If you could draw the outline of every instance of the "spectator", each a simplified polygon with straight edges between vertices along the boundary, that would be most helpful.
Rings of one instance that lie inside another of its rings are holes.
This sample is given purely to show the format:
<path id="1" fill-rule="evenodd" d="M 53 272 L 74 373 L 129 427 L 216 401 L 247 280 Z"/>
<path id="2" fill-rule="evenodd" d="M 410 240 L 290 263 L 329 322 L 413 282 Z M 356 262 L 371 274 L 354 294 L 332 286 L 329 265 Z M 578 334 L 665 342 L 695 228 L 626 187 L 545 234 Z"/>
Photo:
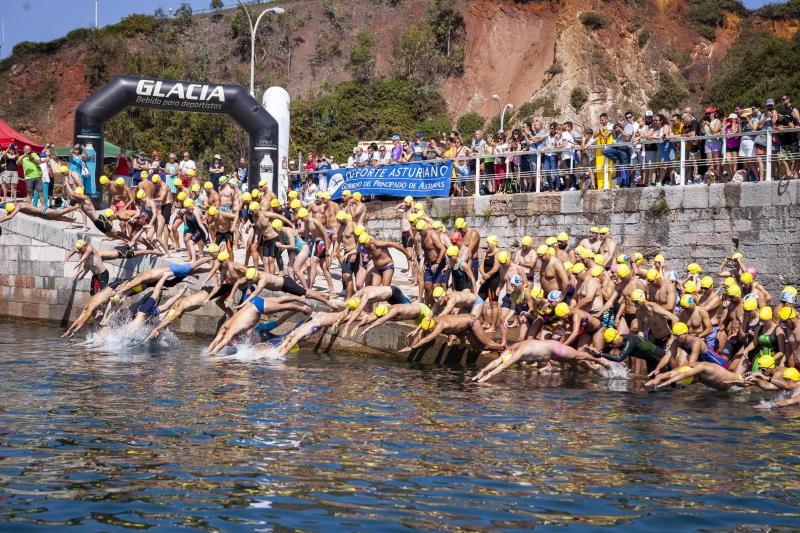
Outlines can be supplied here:
<path id="1" fill-rule="evenodd" d="M 506 158 L 501 155 L 508 152 L 508 145 L 505 133 L 503 132 L 499 132 L 495 149 L 495 153 L 497 156 L 494 161 L 494 172 L 495 176 L 494 183 L 494 189 L 495 193 L 499 193 L 505 191 L 506 168 L 507 170 Z"/>
<path id="2" fill-rule="evenodd" d="M 403 152 L 403 146 L 400 137 L 397 135 L 392 135 L 391 139 L 393 143 L 393 147 L 391 151 L 391 162 L 395 164 L 400 163 L 401 156 Z"/>
<path id="3" fill-rule="evenodd" d="M 541 158 L 543 166 L 543 173 L 545 180 L 544 190 L 549 191 L 561 190 L 560 179 L 558 173 L 558 162 L 559 154 L 551 152 L 549 150 L 558 150 L 562 147 L 561 135 L 558 131 L 558 126 L 557 122 L 551 122 L 549 126 L 549 130 L 544 142 L 544 148 L 546 151 Z"/>
<path id="4" fill-rule="evenodd" d="M 641 181 L 641 185 L 656 185 L 657 152 L 658 148 L 657 143 L 653 142 L 654 138 L 654 116 L 652 110 L 647 110 L 641 124 L 636 136 L 642 141 L 641 152 L 641 158 L 643 163 Z"/>
<path id="5" fill-rule="evenodd" d="M 387 149 L 385 145 L 382 144 L 378 149 L 378 154 L 377 165 L 387 165 L 392 163 L 391 154 Z"/>
<path id="6" fill-rule="evenodd" d="M 684 148 L 686 159 L 684 166 L 686 183 L 690 183 L 694 182 L 698 171 L 698 163 L 700 159 L 701 147 L 701 140 L 691 139 L 693 137 L 702 136 L 702 131 L 699 124 L 692 111 L 692 107 L 686 107 L 681 117 L 681 121 L 683 125 L 681 136 L 690 139 L 684 140 Z"/>
<path id="7" fill-rule="evenodd" d="M 40 166 L 40 158 L 37 154 L 33 153 L 29 145 L 25 145 L 23 149 L 23 154 L 18 157 L 17 162 L 17 166 L 22 168 L 24 178 L 28 196 L 34 206 L 35 206 L 38 195 L 42 193 L 42 175 Z"/>
<path id="8" fill-rule="evenodd" d="M 560 163 L 561 173 L 564 178 L 564 189 L 572 190 L 576 190 L 573 169 L 575 152 L 574 149 L 576 145 L 573 129 L 573 125 L 571 121 L 567 121 L 563 125 L 561 133 L 561 147 L 567 149 L 560 153 Z"/>
<path id="9" fill-rule="evenodd" d="M 581 185 L 587 189 L 592 189 L 594 184 L 600 182 L 595 180 L 595 175 L 597 147 L 597 140 L 593 128 L 588 128 L 584 131 L 582 142 L 583 164 L 587 170 L 585 175 L 589 182 Z"/>
<path id="10" fill-rule="evenodd" d="M 151 154 L 152 159 L 150 163 L 150 177 L 152 178 L 153 175 L 159 175 L 159 177 L 163 179 L 165 176 L 165 171 L 164 162 L 161 158 L 161 151 L 153 150 Z"/>
<path id="11" fill-rule="evenodd" d="M 494 194 L 496 191 L 494 184 L 495 171 L 494 167 L 495 161 L 494 155 L 496 154 L 496 145 L 493 134 L 486 134 L 486 141 L 483 153 L 488 157 L 482 160 L 481 171 L 481 194 Z"/>
<path id="12" fill-rule="evenodd" d="M 737 169 L 738 163 L 738 154 L 740 147 L 741 137 L 729 137 L 725 139 L 726 152 L 725 159 L 728 164 L 727 174 L 729 179 L 733 177 Z M 740 127 L 739 116 L 735 113 L 731 113 L 724 121 L 723 132 L 726 134 L 734 134 L 739 133 Z"/>
<path id="13" fill-rule="evenodd" d="M 426 144 L 424 140 L 424 133 L 420 131 L 416 133 L 415 141 L 411 143 L 411 147 L 412 155 L 411 161 L 415 162 L 424 160 L 424 155 L 426 148 Z"/>
<path id="14" fill-rule="evenodd" d="M 602 189 L 607 181 L 610 185 L 613 174 L 613 161 L 606 161 L 605 150 L 605 146 L 613 144 L 614 142 L 612 125 L 609 124 L 608 115 L 602 112 L 599 118 L 600 126 L 597 135 L 597 147 L 595 160 L 597 169 L 597 188 Z"/>
<path id="15" fill-rule="evenodd" d="M 617 180 L 617 185 L 622 188 L 632 186 L 632 182 L 629 178 L 629 168 L 631 157 L 631 151 L 629 146 L 608 146 L 602 151 L 603 155 L 616 164 L 620 176 Z M 611 126 L 613 134 L 608 144 L 625 143 L 631 142 L 637 129 L 633 120 L 633 115 L 631 111 L 626 111 L 623 124 L 617 123 Z M 609 171 L 609 179 L 614 174 Z"/>
<path id="16" fill-rule="evenodd" d="M 214 154 L 212 161 L 208 168 L 209 178 L 212 184 L 215 191 L 219 191 L 219 179 L 225 172 L 225 167 L 221 162 L 221 158 L 219 154 Z"/>
<path id="17" fill-rule="evenodd" d="M 441 158 L 443 153 L 441 148 L 435 139 L 428 140 L 425 156 L 425 160 L 435 160 Z"/>
<path id="18" fill-rule="evenodd" d="M 715 178 L 721 178 L 721 164 L 722 140 L 717 137 L 704 140 L 704 152 L 709 166 L 709 170 L 713 171 Z M 723 114 L 722 109 L 715 109 L 712 107 L 707 107 L 703 118 L 702 127 L 704 136 L 716 136 L 722 131 L 722 120 Z"/>
<path id="19" fill-rule="evenodd" d="M 121 178 L 125 181 L 125 184 L 129 186 L 131 182 L 132 166 L 132 160 L 128 154 L 124 146 L 120 147 L 120 151 L 115 162 L 114 179 Z"/>
<path id="20" fill-rule="evenodd" d="M 377 144 L 373 142 L 368 145 L 367 150 L 367 160 L 366 164 L 369 166 L 375 166 L 379 164 L 379 155 L 378 148 Z"/>
<path id="21" fill-rule="evenodd" d="M 49 149 L 47 149 L 39 154 L 40 160 L 39 166 L 41 171 L 41 177 L 43 193 L 42 194 L 42 210 L 45 214 L 49 205 L 49 195 L 51 180 L 50 162 Z"/>
<path id="22" fill-rule="evenodd" d="M 780 151 L 779 158 L 783 163 L 787 175 L 793 177 L 797 177 L 797 158 L 799 150 L 798 147 L 798 134 L 790 132 L 788 133 L 779 133 L 779 138 L 781 146 Z M 781 99 L 783 107 L 777 110 L 779 117 L 776 123 L 776 129 L 781 130 L 800 127 L 800 112 L 793 106 L 789 95 L 783 95 Z"/>
<path id="23" fill-rule="evenodd" d="M 742 135 L 740 144 L 739 157 L 743 161 L 748 181 L 755 181 L 760 179 L 757 159 L 755 149 L 754 135 Z M 735 108 L 740 124 L 740 130 L 743 134 L 758 131 L 758 125 L 762 117 L 760 110 L 759 105 L 756 101 L 750 109 L 744 110 L 740 104 Z"/>
<path id="24" fill-rule="evenodd" d="M 194 160 L 191 159 L 189 152 L 183 152 L 181 161 L 179 165 L 180 176 L 183 182 L 184 187 L 188 187 L 191 180 L 188 174 L 192 171 L 191 173 L 196 173 L 197 168 Z"/>
<path id="25" fill-rule="evenodd" d="M 170 153 L 168 157 L 168 161 L 164 165 L 164 173 L 166 182 L 170 188 L 172 193 L 176 193 L 177 189 L 174 183 L 174 181 L 178 174 L 178 168 L 177 155 L 174 153 Z"/>
<path id="26" fill-rule="evenodd" d="M 241 156 L 238 166 L 236 170 L 239 182 L 239 183 L 243 184 L 247 182 L 248 174 L 248 163 L 246 158 L 242 157 Z"/>
<path id="27" fill-rule="evenodd" d="M 9 199 L 13 202 L 17 200 L 17 188 L 19 177 L 17 170 L 17 159 L 19 155 L 16 150 L 16 144 L 10 143 L 6 149 L 2 153 L 0 157 L 0 185 L 3 198 L 3 202 Z"/>
<path id="28" fill-rule="evenodd" d="M 357 166 L 357 152 L 358 148 L 354 148 L 351 154 L 348 158 L 347 165 L 346 163 L 346 168 L 352 168 L 356 166 Z"/>
<path id="29" fill-rule="evenodd" d="M 149 165 L 145 158 L 145 154 L 143 151 L 139 151 L 136 158 L 133 162 L 133 169 L 134 171 L 131 182 L 134 187 L 138 186 L 138 185 L 141 180 L 141 171 L 149 171 Z"/>

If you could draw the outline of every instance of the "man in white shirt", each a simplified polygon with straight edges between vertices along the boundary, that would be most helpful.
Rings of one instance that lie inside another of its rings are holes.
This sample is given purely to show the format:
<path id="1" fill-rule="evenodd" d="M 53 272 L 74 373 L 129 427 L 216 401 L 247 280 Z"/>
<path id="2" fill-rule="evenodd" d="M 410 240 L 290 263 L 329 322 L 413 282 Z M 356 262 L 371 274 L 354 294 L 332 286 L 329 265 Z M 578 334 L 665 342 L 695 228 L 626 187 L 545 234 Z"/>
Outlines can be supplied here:
<path id="1" fill-rule="evenodd" d="M 190 157 L 188 152 L 184 152 L 182 161 L 179 164 L 179 168 L 181 176 L 186 176 L 188 170 L 192 170 L 196 172 L 196 165 L 194 161 Z"/>

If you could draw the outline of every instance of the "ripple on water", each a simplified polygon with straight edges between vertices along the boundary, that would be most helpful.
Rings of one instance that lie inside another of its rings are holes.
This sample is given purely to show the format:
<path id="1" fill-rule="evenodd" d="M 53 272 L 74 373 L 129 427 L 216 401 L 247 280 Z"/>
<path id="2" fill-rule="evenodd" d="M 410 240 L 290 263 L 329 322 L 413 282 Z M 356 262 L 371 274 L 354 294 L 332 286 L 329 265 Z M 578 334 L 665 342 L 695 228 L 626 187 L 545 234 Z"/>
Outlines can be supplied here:
<path id="1" fill-rule="evenodd" d="M 467 382 L 472 373 L 457 369 L 417 368 L 361 358 L 292 354 L 284 361 L 248 360 L 248 345 L 237 345 L 241 357 L 213 361 L 202 353 L 203 344 L 168 337 L 156 347 L 139 342 L 112 343 L 88 336 L 92 344 L 64 343 L 54 328 L 12 323 L 0 325 L 0 338 L 14 338 L 25 354 L 0 343 L 0 367 L 7 370 L 0 385 L 0 528 L 13 531 L 39 528 L 93 530 L 133 529 L 268 530 L 530 529 L 543 526 L 603 527 L 620 525 L 655 530 L 667 529 L 795 527 L 800 521 L 797 485 L 800 410 L 757 411 L 753 408 L 768 395 L 718 394 L 697 387 L 642 394 L 615 368 L 610 380 L 539 377 L 523 372 L 509 372 L 494 385 L 480 387 Z"/>

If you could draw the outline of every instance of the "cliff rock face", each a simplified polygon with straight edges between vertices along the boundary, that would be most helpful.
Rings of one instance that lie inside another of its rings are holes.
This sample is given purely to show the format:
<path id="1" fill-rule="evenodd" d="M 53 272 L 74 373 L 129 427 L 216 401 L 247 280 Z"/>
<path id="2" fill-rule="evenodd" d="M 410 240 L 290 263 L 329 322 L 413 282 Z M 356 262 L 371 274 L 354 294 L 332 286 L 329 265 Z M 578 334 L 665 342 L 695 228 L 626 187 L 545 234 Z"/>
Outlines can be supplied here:
<path id="1" fill-rule="evenodd" d="M 499 94 L 501 104 L 512 103 L 516 109 L 533 101 L 514 117 L 515 122 L 534 116 L 594 124 L 599 112 L 609 112 L 615 120 L 617 111 L 644 109 L 665 76 L 675 75 L 684 83 L 701 87 L 710 78 L 743 28 L 741 16 L 726 12 L 724 24 L 716 28 L 714 40 L 703 38 L 684 21 L 688 0 L 550 0 L 454 0 L 445 4 L 463 17 L 464 47 L 463 74 L 432 82 L 445 99 L 453 123 L 464 113 L 472 110 L 488 118 L 498 115 L 500 106 L 491 97 Z M 62 145 L 71 141 L 74 108 L 97 87 L 115 74 L 152 75 L 164 58 L 179 58 L 179 67 L 170 71 L 172 77 L 247 84 L 249 77 L 249 32 L 240 9 L 195 15 L 180 31 L 171 22 L 157 32 L 133 29 L 125 36 L 107 32 L 97 41 L 85 30 L 55 47 L 20 49 L 0 67 L 0 117 L 33 137 Z M 299 4 L 287 3 L 285 15 L 263 20 L 256 49 L 257 93 L 274 84 L 285 86 L 295 100 L 315 95 L 354 75 L 347 64 L 359 33 L 367 30 L 374 36 L 375 74 L 386 75 L 396 72 L 395 39 L 429 16 L 429 3 L 421 0 L 311 0 Z M 779 35 L 791 35 L 799 28 L 796 20 L 768 22 L 753 20 L 747 22 Z M 416 60 L 428 61 L 424 48 Z M 699 91 L 688 91 L 690 99 Z M 587 22 L 585 14 L 595 15 Z"/>

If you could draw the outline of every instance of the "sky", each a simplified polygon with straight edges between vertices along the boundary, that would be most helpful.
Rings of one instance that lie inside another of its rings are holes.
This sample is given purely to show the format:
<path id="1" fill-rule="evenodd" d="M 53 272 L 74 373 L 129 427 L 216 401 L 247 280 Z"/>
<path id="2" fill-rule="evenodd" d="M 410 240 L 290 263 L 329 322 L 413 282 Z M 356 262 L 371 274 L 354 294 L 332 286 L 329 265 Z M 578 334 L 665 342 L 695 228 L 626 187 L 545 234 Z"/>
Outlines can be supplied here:
<path id="1" fill-rule="evenodd" d="M 5 39 L 0 50 L 0 58 L 8 57 L 14 45 L 22 41 L 49 41 L 63 36 L 70 31 L 77 28 L 94 26 L 95 14 L 95 0 L 0 0 L 0 19 L 4 24 Z M 170 8 L 177 9 L 184 1 L 188 1 L 194 10 L 209 9 L 210 0 L 103 0 L 99 0 L 99 24 L 102 26 L 115 23 L 134 12 L 150 14 L 159 7 L 168 13 Z M 769 2 L 765 0 L 742 0 L 749 9 L 758 8 Z M 223 0 L 224 6 L 229 7 L 236 5 L 236 0 Z M 57 21 L 58 25 L 51 22 Z"/>

